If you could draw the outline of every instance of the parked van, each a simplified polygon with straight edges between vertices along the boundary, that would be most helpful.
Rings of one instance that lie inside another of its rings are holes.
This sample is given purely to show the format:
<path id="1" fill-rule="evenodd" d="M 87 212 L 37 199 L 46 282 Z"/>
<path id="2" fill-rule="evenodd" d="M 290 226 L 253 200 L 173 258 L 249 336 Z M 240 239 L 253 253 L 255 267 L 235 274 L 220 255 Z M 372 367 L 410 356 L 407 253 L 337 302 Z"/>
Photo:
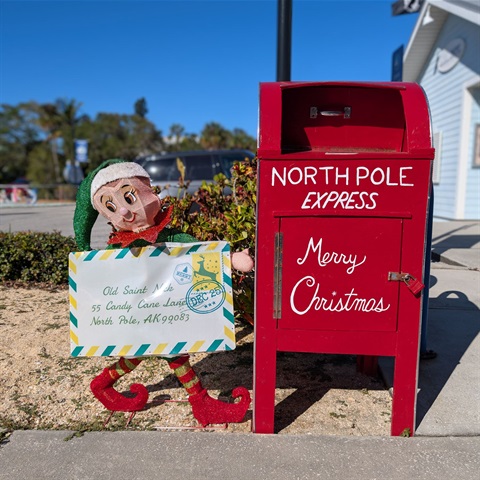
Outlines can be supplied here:
<path id="1" fill-rule="evenodd" d="M 189 182 L 188 193 L 193 193 L 198 190 L 204 181 L 212 182 L 215 175 L 223 173 L 227 178 L 231 178 L 231 170 L 234 163 L 254 158 L 254 153 L 247 150 L 234 149 L 228 150 L 188 151 L 159 154 L 155 154 L 139 157 L 135 160 L 149 173 L 153 186 L 159 186 L 163 188 L 160 197 L 172 196 L 181 197 L 185 191 L 179 187 L 179 180 L 182 176 L 181 169 L 185 168 L 185 182 Z"/>

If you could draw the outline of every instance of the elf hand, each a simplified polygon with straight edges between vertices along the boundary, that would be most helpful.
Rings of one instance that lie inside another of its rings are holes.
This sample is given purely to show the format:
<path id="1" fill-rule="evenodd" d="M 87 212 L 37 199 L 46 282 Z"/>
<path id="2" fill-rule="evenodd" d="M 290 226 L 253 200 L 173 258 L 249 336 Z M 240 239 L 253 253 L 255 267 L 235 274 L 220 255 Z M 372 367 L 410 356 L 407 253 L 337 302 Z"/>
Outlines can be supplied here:
<path id="1" fill-rule="evenodd" d="M 253 260 L 249 254 L 249 249 L 245 249 L 242 251 L 233 253 L 231 258 L 232 262 L 232 267 L 235 269 L 245 273 L 253 270 L 254 264 Z"/>

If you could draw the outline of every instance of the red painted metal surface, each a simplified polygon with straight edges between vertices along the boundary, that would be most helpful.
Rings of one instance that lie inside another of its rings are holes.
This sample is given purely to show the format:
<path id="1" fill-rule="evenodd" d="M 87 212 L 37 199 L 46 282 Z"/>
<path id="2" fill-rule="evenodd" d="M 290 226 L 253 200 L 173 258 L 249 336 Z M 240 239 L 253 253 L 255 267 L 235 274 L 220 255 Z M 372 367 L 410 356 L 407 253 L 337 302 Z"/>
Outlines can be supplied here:
<path id="1" fill-rule="evenodd" d="M 260 110 L 257 230 L 255 342 L 254 379 L 254 413 L 253 430 L 258 433 L 272 433 L 274 429 L 274 407 L 277 351 L 286 351 L 361 355 L 358 366 L 367 373 L 376 369 L 376 356 L 391 356 L 395 358 L 394 387 L 391 434 L 400 435 L 407 429 L 414 433 L 421 306 L 421 293 L 417 291 L 422 280 L 427 206 L 433 155 L 428 107 L 423 91 L 417 84 L 395 83 L 316 83 L 281 82 L 260 84 Z M 402 281 L 406 273 L 417 280 Z"/>

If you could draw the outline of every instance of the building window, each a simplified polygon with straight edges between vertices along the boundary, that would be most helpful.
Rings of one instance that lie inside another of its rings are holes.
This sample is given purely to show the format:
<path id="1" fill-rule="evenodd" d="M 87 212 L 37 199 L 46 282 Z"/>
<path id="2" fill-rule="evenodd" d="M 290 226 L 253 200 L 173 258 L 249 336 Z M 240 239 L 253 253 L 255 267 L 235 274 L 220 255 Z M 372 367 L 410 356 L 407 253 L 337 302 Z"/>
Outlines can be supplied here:
<path id="1" fill-rule="evenodd" d="M 442 136 L 442 132 L 438 132 L 434 134 L 433 140 L 435 151 L 435 155 L 433 165 L 432 180 L 433 184 L 440 184 L 440 176 L 441 158 Z"/>
<path id="2" fill-rule="evenodd" d="M 476 124 L 475 127 L 475 136 L 474 147 L 473 166 L 476 167 L 480 167 L 480 124 Z"/>

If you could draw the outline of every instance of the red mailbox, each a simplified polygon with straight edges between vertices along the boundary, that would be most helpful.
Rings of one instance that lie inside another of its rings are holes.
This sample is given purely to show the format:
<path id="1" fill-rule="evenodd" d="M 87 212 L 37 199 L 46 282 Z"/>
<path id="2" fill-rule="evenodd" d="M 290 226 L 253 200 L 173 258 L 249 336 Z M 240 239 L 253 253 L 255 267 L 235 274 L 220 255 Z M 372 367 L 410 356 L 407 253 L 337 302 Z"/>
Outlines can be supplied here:
<path id="1" fill-rule="evenodd" d="M 425 257 L 426 220 L 433 151 L 428 105 L 423 91 L 417 84 L 397 83 L 324 83 L 280 82 L 260 84 L 260 120 L 259 120 L 255 343 L 254 376 L 254 413 L 253 430 L 257 433 L 273 433 L 277 351 L 328 353 L 395 357 L 391 434 L 414 433 L 421 309 L 422 274 Z"/>

